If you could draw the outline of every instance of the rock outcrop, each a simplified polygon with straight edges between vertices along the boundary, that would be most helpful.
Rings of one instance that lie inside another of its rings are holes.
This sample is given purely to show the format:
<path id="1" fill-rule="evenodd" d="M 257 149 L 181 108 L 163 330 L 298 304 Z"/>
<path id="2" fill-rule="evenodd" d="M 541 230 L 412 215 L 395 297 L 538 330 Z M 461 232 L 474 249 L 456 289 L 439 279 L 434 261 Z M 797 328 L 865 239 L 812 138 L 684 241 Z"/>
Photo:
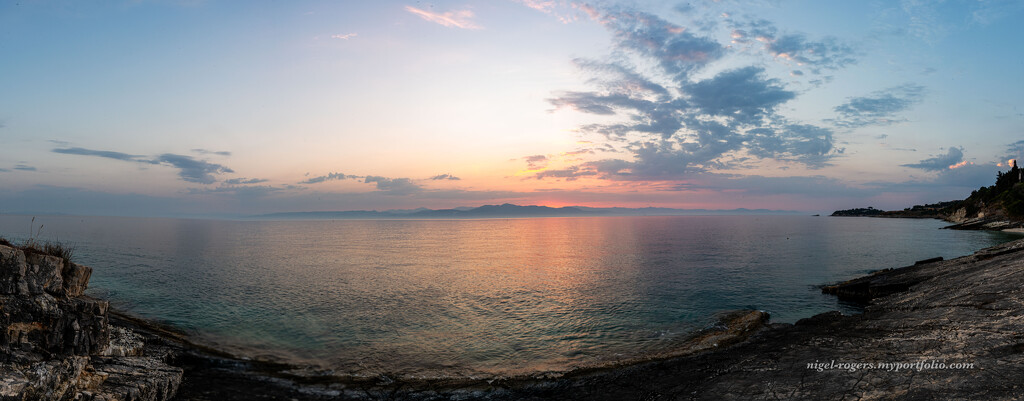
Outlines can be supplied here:
<path id="1" fill-rule="evenodd" d="M 56 257 L 0 244 L 0 400 L 167 400 L 173 396 L 182 379 L 182 369 L 167 365 L 162 356 L 147 356 L 141 339 L 126 329 L 109 325 L 108 317 L 109 303 L 82 295 L 91 275 L 91 268 Z"/>

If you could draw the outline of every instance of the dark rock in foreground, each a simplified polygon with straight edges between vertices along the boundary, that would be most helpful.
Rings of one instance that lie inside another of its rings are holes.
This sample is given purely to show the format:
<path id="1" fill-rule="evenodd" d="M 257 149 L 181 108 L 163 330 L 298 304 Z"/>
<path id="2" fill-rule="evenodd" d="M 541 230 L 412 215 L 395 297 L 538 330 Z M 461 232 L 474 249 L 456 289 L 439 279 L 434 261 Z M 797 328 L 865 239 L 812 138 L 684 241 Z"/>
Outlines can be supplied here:
<path id="1" fill-rule="evenodd" d="M 142 339 L 124 328 L 108 325 L 108 302 L 83 296 L 92 269 L 56 257 L 0 245 L 0 400 L 166 400 L 172 397 L 181 381 L 182 370 L 167 364 L 162 357 L 147 355 Z"/>

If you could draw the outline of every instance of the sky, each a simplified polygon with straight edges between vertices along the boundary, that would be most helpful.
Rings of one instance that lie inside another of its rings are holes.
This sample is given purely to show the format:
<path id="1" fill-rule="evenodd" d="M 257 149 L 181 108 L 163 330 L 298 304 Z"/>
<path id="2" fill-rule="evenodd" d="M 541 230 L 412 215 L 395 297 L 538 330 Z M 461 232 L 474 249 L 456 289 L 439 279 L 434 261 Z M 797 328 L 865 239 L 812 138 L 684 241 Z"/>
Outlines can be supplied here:
<path id="1" fill-rule="evenodd" d="M 1024 3 L 1016 0 L 786 1 L 564 1 L 560 0 L 418 1 L 238 1 L 194 0 L 4 1 L 0 12 L 0 213 L 49 213 L 145 216 L 214 216 L 300 211 L 442 208 L 496 204 L 698 208 L 705 209 L 758 208 L 820 212 L 857 207 L 893 209 L 966 197 L 1024 154 L 1024 27 Z"/>

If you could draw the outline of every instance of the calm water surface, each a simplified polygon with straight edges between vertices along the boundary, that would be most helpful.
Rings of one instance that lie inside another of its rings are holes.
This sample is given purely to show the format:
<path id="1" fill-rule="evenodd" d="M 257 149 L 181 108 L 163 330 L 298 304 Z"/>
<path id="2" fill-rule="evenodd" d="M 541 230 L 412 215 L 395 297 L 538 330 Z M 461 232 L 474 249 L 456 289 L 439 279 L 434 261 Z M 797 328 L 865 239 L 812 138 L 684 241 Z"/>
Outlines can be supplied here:
<path id="1" fill-rule="evenodd" d="M 44 224 L 43 237 L 74 244 L 78 262 L 94 267 L 89 294 L 111 300 L 117 307 L 185 329 L 203 340 L 254 357 L 317 365 L 344 374 L 390 374 L 457 377 L 518 374 L 594 365 L 670 351 L 694 330 L 708 326 L 719 312 L 750 307 L 770 312 L 773 321 L 788 322 L 829 310 L 854 311 L 818 291 L 817 285 L 851 278 L 876 269 L 906 265 L 932 256 L 954 257 L 1018 237 L 1000 233 L 942 230 L 942 221 L 788 216 L 700 216 L 439 220 L 233 221 L 135 218 L 42 216 L 34 224 Z M 31 216 L 0 216 L 0 235 L 19 241 L 28 235 Z"/>

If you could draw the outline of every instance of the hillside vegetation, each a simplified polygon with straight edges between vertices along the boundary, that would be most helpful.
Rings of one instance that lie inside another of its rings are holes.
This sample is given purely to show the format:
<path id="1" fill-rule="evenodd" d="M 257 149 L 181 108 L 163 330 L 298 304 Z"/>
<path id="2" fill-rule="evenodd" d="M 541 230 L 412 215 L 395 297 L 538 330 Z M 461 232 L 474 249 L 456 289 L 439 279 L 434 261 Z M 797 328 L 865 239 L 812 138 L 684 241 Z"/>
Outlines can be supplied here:
<path id="1" fill-rule="evenodd" d="M 952 213 L 956 213 L 962 208 L 966 218 L 977 217 L 1004 217 L 1015 220 L 1024 220 L 1024 185 L 1021 181 L 1022 173 L 1014 161 L 1012 169 L 1005 173 L 999 171 L 995 185 L 980 188 L 972 193 L 968 198 L 960 202 Z"/>

